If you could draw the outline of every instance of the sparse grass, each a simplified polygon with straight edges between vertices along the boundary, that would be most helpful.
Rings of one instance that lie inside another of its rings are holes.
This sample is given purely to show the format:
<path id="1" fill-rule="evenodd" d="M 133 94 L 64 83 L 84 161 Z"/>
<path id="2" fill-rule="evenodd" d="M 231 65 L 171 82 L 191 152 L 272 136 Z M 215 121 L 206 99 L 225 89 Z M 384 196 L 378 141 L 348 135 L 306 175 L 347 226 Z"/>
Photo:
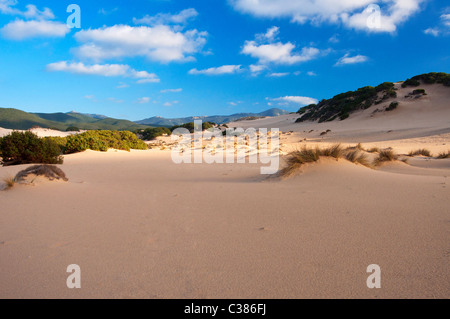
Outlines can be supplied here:
<path id="1" fill-rule="evenodd" d="M 450 150 L 446 152 L 442 152 L 438 154 L 437 158 L 439 159 L 443 159 L 450 158 Z"/>
<path id="2" fill-rule="evenodd" d="M 318 151 L 321 156 L 332 157 L 338 159 L 343 157 L 344 153 L 341 144 L 336 144 L 332 146 Z"/>
<path id="3" fill-rule="evenodd" d="M 389 149 L 383 149 L 385 150 L 380 150 L 378 158 L 375 159 L 375 165 L 380 165 L 384 162 L 394 161 L 398 159 L 398 156 L 393 150 Z"/>
<path id="4" fill-rule="evenodd" d="M 371 163 L 370 163 L 366 154 L 362 153 L 359 149 L 356 149 L 352 151 L 348 151 L 345 155 L 345 158 L 349 161 L 353 163 L 358 163 L 367 167 L 372 167 Z"/>
<path id="5" fill-rule="evenodd" d="M 368 148 L 367 152 L 372 153 L 379 153 L 380 149 L 378 147 L 374 147 L 369 149 Z"/>
<path id="6" fill-rule="evenodd" d="M 430 151 L 427 149 L 417 149 L 419 150 L 411 151 L 408 154 L 408 156 L 412 157 L 413 156 L 421 155 L 423 156 L 430 157 L 432 156 Z"/>
<path id="7" fill-rule="evenodd" d="M 17 181 L 15 177 L 12 177 L 11 176 L 3 178 L 3 182 L 5 183 L 6 187 L 5 189 L 9 189 L 15 186 L 15 185 Z"/>

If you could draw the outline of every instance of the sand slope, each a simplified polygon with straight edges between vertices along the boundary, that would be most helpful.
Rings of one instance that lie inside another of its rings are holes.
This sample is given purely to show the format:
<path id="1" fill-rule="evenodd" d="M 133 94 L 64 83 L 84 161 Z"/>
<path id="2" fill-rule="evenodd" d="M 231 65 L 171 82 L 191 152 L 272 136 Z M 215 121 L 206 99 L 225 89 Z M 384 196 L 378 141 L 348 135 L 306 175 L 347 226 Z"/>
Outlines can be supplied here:
<path id="1" fill-rule="evenodd" d="M 47 298 L 288 298 L 447 298 L 449 291 L 448 247 L 449 215 L 448 211 L 450 160 L 442 160 L 441 175 L 399 174 L 396 169 L 389 166 L 377 171 L 343 161 L 325 160 L 305 168 L 302 174 L 284 181 L 262 178 L 257 164 L 210 165 L 206 164 L 177 165 L 170 162 L 170 151 L 145 151 L 100 153 L 91 151 L 66 157 L 63 168 L 71 182 L 44 183 L 34 186 L 22 186 L 0 193 L 1 210 L 0 251 L 0 298 Z M 366 286 L 366 267 L 374 262 L 382 268 L 382 289 L 369 290 Z M 74 263 L 80 265 L 82 272 L 82 289 L 70 290 L 66 287 L 66 266 Z M 0 168 L 1 176 L 15 173 L 20 167 Z"/>

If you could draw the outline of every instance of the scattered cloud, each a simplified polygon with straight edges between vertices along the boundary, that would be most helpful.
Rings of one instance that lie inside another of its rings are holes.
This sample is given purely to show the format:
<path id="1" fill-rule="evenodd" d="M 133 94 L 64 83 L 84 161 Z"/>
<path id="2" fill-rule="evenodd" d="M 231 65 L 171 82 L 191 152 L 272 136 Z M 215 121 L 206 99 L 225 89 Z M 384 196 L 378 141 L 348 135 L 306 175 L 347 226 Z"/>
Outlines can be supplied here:
<path id="1" fill-rule="evenodd" d="M 97 102 L 96 96 L 94 95 L 85 95 L 84 98 L 90 100 L 91 100 L 95 102 Z"/>
<path id="2" fill-rule="evenodd" d="M 280 73 L 271 73 L 267 76 L 272 77 L 284 77 L 289 75 L 291 73 L 287 72 L 284 72 Z"/>
<path id="3" fill-rule="evenodd" d="M 174 104 L 178 104 L 180 102 L 178 101 L 173 101 L 169 102 L 166 102 L 162 105 L 164 106 L 168 106 L 166 107 L 171 106 Z"/>
<path id="4" fill-rule="evenodd" d="M 255 65 L 250 65 L 249 67 L 251 72 L 253 76 L 255 76 L 259 74 L 266 69 L 267 69 L 267 66 L 265 65 L 257 64 Z"/>
<path id="5" fill-rule="evenodd" d="M 233 7 L 240 12 L 250 14 L 257 17 L 268 18 L 286 18 L 291 20 L 291 22 L 302 24 L 310 22 L 314 25 L 319 25 L 325 23 L 342 24 L 347 27 L 362 30 L 378 32 L 395 32 L 398 26 L 410 18 L 421 9 L 420 6 L 425 0 L 384 0 L 380 3 L 381 7 L 374 3 L 381 1 L 367 0 L 346 0 L 342 1 L 330 0 L 313 0 L 303 1 L 281 0 L 230 0 Z"/>
<path id="6" fill-rule="evenodd" d="M 363 55 L 359 55 L 351 56 L 347 53 L 337 61 L 336 66 L 340 65 L 353 64 L 362 63 L 368 61 L 368 57 Z"/>
<path id="7" fill-rule="evenodd" d="M 192 69 L 187 73 L 191 74 L 197 74 L 212 75 L 233 74 L 234 74 L 241 71 L 241 65 L 222 65 L 224 66 L 217 67 L 207 68 L 209 69 L 197 70 L 196 68 Z"/>
<path id="8" fill-rule="evenodd" d="M 160 82 L 160 81 L 156 74 L 145 71 L 137 71 L 133 69 L 128 65 L 120 64 L 102 64 L 86 65 L 80 62 L 76 63 L 69 63 L 66 61 L 62 61 L 53 63 L 47 65 L 46 70 L 52 72 L 67 72 L 76 74 L 93 75 L 109 77 L 115 77 L 120 76 L 138 79 L 137 83 Z"/>
<path id="9" fill-rule="evenodd" d="M 22 11 L 14 7 L 19 3 L 15 0 L 0 0 L 0 13 L 11 15 L 21 16 L 27 19 L 39 19 L 37 20 L 46 19 L 54 19 L 55 17 L 53 13 L 49 8 L 45 8 L 41 11 L 34 5 L 30 4 L 26 5 L 26 11 Z"/>
<path id="10" fill-rule="evenodd" d="M 310 76 L 317 76 L 317 74 L 315 72 L 311 71 L 307 72 L 307 75 Z"/>
<path id="11" fill-rule="evenodd" d="M 133 22 L 136 24 L 153 26 L 157 25 L 180 24 L 184 25 L 190 20 L 198 16 L 198 12 L 194 8 L 190 8 L 180 11 L 179 13 L 175 14 L 163 13 L 159 13 L 155 16 L 145 15 L 142 19 L 133 18 Z"/>
<path id="12" fill-rule="evenodd" d="M 119 104 L 124 102 L 124 100 L 113 98 L 115 97 L 112 97 L 108 98 L 108 100 L 114 103 L 118 103 Z"/>
<path id="13" fill-rule="evenodd" d="M 440 25 L 435 27 L 431 27 L 424 30 L 424 33 L 430 35 L 437 37 L 441 35 L 449 35 L 450 33 L 450 15 L 449 13 L 445 13 L 440 16 Z M 449 7 L 444 10 L 446 12 L 450 12 L 450 7 Z"/>
<path id="14" fill-rule="evenodd" d="M 143 98 L 138 98 L 136 102 L 136 103 L 141 104 L 145 104 L 150 102 L 150 98 L 148 97 L 141 97 Z"/>
<path id="15" fill-rule="evenodd" d="M 182 92 L 182 88 L 178 88 L 176 89 L 165 89 L 160 91 L 160 93 L 173 93 Z"/>
<path id="16" fill-rule="evenodd" d="M 241 54 L 245 54 L 257 59 L 258 59 L 258 65 L 271 63 L 290 65 L 308 61 L 313 59 L 320 54 L 320 50 L 313 47 L 305 47 L 298 53 L 295 52 L 296 46 L 290 42 L 285 43 L 279 42 L 273 42 L 275 36 L 280 31 L 276 26 L 268 29 L 265 34 L 257 34 L 254 41 L 245 41 Z"/>
<path id="17" fill-rule="evenodd" d="M 98 11 L 99 14 L 105 15 L 109 15 L 119 10 L 118 9 L 116 6 L 116 8 L 110 9 L 111 10 L 105 9 L 103 8 Z"/>
<path id="18" fill-rule="evenodd" d="M 126 83 L 122 82 L 120 82 L 118 86 L 116 88 L 122 89 L 123 88 L 127 88 L 130 86 Z"/>
<path id="19" fill-rule="evenodd" d="M 0 32 L 4 38 L 15 40 L 24 40 L 33 38 L 54 37 L 63 37 L 71 31 L 66 24 L 58 22 L 43 20 L 36 20 L 26 21 L 18 19 L 9 23 L 0 29 Z"/>
<path id="20" fill-rule="evenodd" d="M 129 57 L 144 56 L 150 60 L 164 63 L 175 62 L 183 62 L 195 60 L 193 55 L 201 50 L 206 42 L 207 32 L 200 32 L 194 29 L 183 32 L 176 31 L 168 26 L 162 25 L 157 25 L 153 27 L 142 26 L 136 27 L 125 25 L 115 25 L 113 26 L 96 29 L 82 30 L 75 34 L 76 40 L 83 44 L 74 50 L 77 56 L 84 58 L 88 58 L 98 62 L 107 59 L 118 59 Z"/>
<path id="21" fill-rule="evenodd" d="M 276 101 L 280 102 L 277 104 L 282 105 L 288 105 L 289 103 L 293 103 L 304 106 L 306 105 L 313 104 L 317 104 L 318 100 L 314 98 L 301 96 L 286 96 L 282 97 L 276 98 L 271 99 L 267 98 L 272 101 Z"/>

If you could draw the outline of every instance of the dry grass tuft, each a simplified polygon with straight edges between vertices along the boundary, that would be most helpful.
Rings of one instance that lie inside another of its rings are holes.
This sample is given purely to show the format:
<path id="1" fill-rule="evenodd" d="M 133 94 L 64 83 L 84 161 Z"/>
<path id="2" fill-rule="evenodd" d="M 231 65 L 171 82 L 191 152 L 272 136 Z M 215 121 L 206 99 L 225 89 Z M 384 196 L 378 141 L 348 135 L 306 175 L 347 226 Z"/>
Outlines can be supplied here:
<path id="1" fill-rule="evenodd" d="M 419 150 L 411 151 L 408 154 L 408 156 L 412 157 L 413 156 L 421 155 L 423 156 L 430 157 L 432 156 L 430 151 L 427 149 L 417 149 Z"/>
<path id="2" fill-rule="evenodd" d="M 6 188 L 3 189 L 8 189 L 14 187 L 16 183 L 16 178 L 14 177 L 8 176 L 10 177 L 7 177 L 3 178 L 3 182 L 5 183 Z"/>
<path id="3" fill-rule="evenodd" d="M 380 151 L 381 150 L 377 147 L 375 147 L 368 149 L 367 152 L 372 153 L 379 153 Z"/>
<path id="4" fill-rule="evenodd" d="M 436 157 L 439 159 L 443 159 L 450 158 L 450 150 L 446 152 L 444 152 L 438 153 L 440 154 Z"/>
<path id="5" fill-rule="evenodd" d="M 52 181 L 53 180 L 59 180 L 61 179 L 65 181 L 68 181 L 68 179 L 63 171 L 59 168 L 55 166 L 51 165 L 33 165 L 35 166 L 31 166 L 26 169 L 19 172 L 15 177 L 16 182 L 24 181 L 25 179 L 28 175 L 33 174 L 37 176 L 42 176 L 47 178 Z"/>
<path id="6" fill-rule="evenodd" d="M 394 161 L 398 159 L 398 155 L 391 149 L 383 149 L 385 150 L 380 150 L 378 158 L 375 159 L 375 165 L 380 165 L 384 162 Z"/>
<path id="7" fill-rule="evenodd" d="M 358 149 L 355 149 L 355 150 L 347 152 L 345 155 L 345 158 L 349 161 L 353 163 L 358 163 L 367 167 L 372 167 L 372 165 L 369 161 L 367 155 L 363 153 Z"/>

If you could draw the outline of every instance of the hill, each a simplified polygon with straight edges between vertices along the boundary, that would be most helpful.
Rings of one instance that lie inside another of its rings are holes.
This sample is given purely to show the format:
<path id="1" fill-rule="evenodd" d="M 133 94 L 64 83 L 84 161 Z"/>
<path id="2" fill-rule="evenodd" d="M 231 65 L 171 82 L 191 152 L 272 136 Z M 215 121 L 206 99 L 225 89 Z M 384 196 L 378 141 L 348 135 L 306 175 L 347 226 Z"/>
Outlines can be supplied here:
<path id="1" fill-rule="evenodd" d="M 73 112 L 65 113 L 30 113 L 12 108 L 0 108 L 0 127 L 10 129 L 27 130 L 34 126 L 39 126 L 45 128 L 53 128 L 64 132 L 68 127 L 73 126 L 86 130 L 95 130 L 99 129 L 110 130 L 128 130 L 132 131 L 138 129 L 144 129 L 150 127 L 147 125 L 141 125 L 128 120 L 109 118 L 105 116 L 93 114 L 85 114 Z"/>
<path id="2" fill-rule="evenodd" d="M 371 106 L 392 101 L 388 111 L 394 109 L 399 103 L 395 101 L 398 89 L 393 82 L 385 82 L 375 87 L 368 86 L 360 88 L 355 91 L 351 91 L 339 94 L 330 99 L 324 99 L 317 104 L 313 104 L 300 108 L 297 113 L 303 115 L 296 122 L 310 121 L 329 122 L 338 118 L 343 121 L 353 113 L 359 110 L 364 110 L 370 108 Z M 441 84 L 450 87 L 450 74 L 432 72 L 415 76 L 402 82 L 401 88 L 416 87 L 423 85 Z"/>
<path id="3" fill-rule="evenodd" d="M 191 122 L 200 119 L 205 122 L 213 122 L 218 124 L 222 124 L 234 121 L 241 118 L 250 117 L 263 117 L 270 116 L 270 117 L 288 114 L 289 112 L 281 109 L 274 108 L 258 113 L 237 113 L 230 115 L 201 116 L 195 117 L 195 116 L 180 118 L 176 118 L 168 119 L 161 117 L 153 117 L 138 121 L 135 123 L 148 125 L 169 126 L 173 126 Z"/>

